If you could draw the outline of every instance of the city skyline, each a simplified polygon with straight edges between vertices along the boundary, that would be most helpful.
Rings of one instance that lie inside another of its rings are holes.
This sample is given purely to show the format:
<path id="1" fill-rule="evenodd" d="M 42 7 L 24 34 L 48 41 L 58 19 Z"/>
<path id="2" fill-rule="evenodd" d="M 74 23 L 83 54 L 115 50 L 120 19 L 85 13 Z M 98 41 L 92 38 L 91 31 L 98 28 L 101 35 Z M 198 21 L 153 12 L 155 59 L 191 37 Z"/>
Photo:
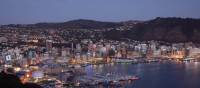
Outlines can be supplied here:
<path id="1" fill-rule="evenodd" d="M 200 14 L 199 10 L 200 6 L 200 0 L 0 0 L 0 83 L 0 87 L 11 88 L 200 88 Z"/>
<path id="2" fill-rule="evenodd" d="M 63 22 L 76 19 L 89 19 L 103 21 L 117 21 L 136 20 L 148 20 L 153 19 L 157 17 L 173 17 L 194 18 L 200 18 L 200 12 L 198 12 L 199 5 L 200 1 L 196 0 L 178 0 L 174 1 L 170 0 L 166 1 L 162 0 L 147 1 L 141 0 L 140 1 L 134 0 L 122 0 L 124 1 L 116 0 L 111 0 L 107 1 L 103 0 L 99 1 L 100 0 L 86 0 L 82 1 L 74 0 L 58 0 L 60 1 L 54 0 L 24 0 L 18 1 L 6 0 L 2 0 L 0 4 L 0 12 L 1 10 L 0 19 L 0 24 L 29 24 L 41 22 Z"/>

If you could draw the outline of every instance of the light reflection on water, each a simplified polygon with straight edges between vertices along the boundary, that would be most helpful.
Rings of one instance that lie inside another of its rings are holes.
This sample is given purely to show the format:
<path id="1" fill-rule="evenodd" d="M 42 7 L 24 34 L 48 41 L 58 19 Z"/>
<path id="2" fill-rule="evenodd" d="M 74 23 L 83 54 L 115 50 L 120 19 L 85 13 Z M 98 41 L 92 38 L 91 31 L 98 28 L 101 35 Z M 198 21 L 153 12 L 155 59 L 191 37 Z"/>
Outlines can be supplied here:
<path id="1" fill-rule="evenodd" d="M 121 75 L 135 75 L 140 77 L 140 79 L 130 85 L 127 85 L 127 88 L 200 88 L 200 63 L 198 62 L 185 63 L 169 62 L 159 62 L 161 63 L 156 63 L 138 64 L 117 64 L 111 65 L 111 64 L 91 66 L 87 66 L 85 69 L 87 75 L 90 76 L 91 76 L 97 73 L 103 74 L 110 73 Z"/>

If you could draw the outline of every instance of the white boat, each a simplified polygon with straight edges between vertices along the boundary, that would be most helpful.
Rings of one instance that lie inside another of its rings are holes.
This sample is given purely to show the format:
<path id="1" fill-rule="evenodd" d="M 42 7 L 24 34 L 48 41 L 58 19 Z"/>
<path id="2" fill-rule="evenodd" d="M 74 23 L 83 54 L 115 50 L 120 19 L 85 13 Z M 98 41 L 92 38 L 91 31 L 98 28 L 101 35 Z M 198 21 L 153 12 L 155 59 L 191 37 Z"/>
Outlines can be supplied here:
<path id="1" fill-rule="evenodd" d="M 81 68 L 81 65 L 74 65 L 74 68 Z"/>

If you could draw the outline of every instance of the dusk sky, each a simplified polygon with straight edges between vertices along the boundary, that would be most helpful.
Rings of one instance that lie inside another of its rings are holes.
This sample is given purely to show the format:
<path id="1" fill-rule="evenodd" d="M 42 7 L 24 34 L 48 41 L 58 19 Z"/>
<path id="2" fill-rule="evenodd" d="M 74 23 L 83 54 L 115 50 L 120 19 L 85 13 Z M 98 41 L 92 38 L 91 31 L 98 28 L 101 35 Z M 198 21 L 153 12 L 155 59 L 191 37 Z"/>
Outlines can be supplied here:
<path id="1" fill-rule="evenodd" d="M 77 19 L 88 19 L 104 21 L 115 21 L 136 20 L 147 20 L 152 19 L 156 17 L 181 17 L 200 18 L 200 0 L 0 0 L 0 24 L 25 24 L 41 22 L 62 22 Z"/>

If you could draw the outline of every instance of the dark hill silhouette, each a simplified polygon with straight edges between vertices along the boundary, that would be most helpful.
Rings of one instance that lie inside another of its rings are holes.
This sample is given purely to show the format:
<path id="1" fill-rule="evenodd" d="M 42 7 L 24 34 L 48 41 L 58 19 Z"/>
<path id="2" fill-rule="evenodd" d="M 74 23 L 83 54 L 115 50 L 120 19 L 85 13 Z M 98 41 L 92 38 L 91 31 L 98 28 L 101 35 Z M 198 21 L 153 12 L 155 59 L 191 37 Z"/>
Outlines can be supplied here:
<path id="1" fill-rule="evenodd" d="M 200 19 L 181 18 L 180 18 L 156 18 L 156 19 L 136 24 L 135 26 L 131 28 L 131 30 L 122 31 L 114 30 L 108 31 L 105 36 L 107 37 L 105 38 L 116 39 L 117 37 L 122 38 L 128 38 L 136 40 L 144 41 L 153 40 L 163 41 L 172 42 L 186 42 L 190 41 L 195 42 L 200 42 Z M 112 36 L 109 35 L 112 34 Z"/>
<path id="2" fill-rule="evenodd" d="M 36 84 L 32 83 L 28 83 L 22 84 L 20 80 L 16 75 L 12 74 L 8 74 L 3 71 L 0 73 L 0 88 L 42 88 L 42 87 Z"/>
<path id="3" fill-rule="evenodd" d="M 17 76 L 10 74 L 6 74 L 3 70 L 0 74 L 0 87 L 3 88 L 25 88 L 23 84 L 22 84 L 20 80 Z"/>

